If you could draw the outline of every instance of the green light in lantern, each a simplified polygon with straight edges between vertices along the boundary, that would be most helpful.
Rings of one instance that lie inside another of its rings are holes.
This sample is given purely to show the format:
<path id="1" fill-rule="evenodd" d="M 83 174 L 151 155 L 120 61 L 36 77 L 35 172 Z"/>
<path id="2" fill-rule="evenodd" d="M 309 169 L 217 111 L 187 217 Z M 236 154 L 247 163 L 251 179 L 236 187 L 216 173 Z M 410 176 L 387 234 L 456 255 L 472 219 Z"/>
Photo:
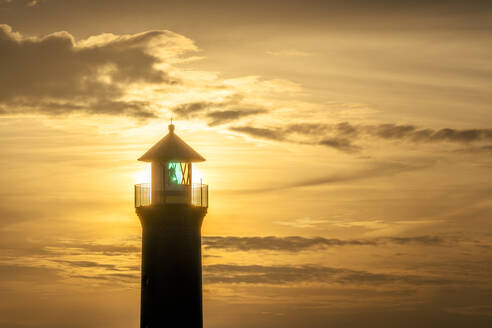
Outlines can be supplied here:
<path id="1" fill-rule="evenodd" d="M 181 166 L 179 162 L 169 162 L 168 167 L 168 171 L 169 183 L 174 184 L 181 184 L 182 180 L 182 177 Z"/>

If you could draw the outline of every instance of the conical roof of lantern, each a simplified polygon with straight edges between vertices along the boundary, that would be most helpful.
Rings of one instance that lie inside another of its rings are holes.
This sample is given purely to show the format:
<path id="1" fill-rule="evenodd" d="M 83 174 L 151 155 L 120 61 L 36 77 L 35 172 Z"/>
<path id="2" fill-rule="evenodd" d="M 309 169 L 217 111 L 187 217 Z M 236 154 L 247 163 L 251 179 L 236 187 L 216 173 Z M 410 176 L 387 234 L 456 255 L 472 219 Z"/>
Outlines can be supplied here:
<path id="1" fill-rule="evenodd" d="M 156 161 L 161 162 L 175 161 L 186 162 L 200 162 L 205 161 L 205 159 L 174 133 L 175 126 L 171 123 L 169 126 L 169 133 L 153 146 L 143 155 L 137 160 L 147 162 L 152 162 Z"/>

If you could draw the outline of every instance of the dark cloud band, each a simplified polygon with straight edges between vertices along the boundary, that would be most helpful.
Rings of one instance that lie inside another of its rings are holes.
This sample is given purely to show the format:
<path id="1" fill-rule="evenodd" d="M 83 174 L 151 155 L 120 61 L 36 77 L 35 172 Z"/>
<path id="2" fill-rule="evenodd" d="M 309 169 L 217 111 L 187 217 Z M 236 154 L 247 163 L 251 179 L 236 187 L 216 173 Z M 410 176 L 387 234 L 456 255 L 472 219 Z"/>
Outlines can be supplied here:
<path id="1" fill-rule="evenodd" d="M 279 141 L 303 143 L 316 145 L 317 144 L 332 148 L 346 152 L 356 152 L 363 148 L 355 143 L 358 141 L 372 139 L 377 139 L 389 141 L 394 141 L 418 143 L 429 143 L 444 142 L 465 144 L 479 142 L 492 142 L 492 129 L 455 129 L 447 128 L 439 129 L 421 128 L 411 125 L 388 124 L 370 125 L 354 125 L 347 122 L 343 122 L 338 124 L 315 124 L 311 123 L 297 124 L 293 124 L 282 127 L 262 127 L 240 126 L 231 127 L 232 131 L 246 134 L 254 137 Z"/>
<path id="2" fill-rule="evenodd" d="M 398 237 L 385 237 L 369 239 L 356 239 L 348 240 L 318 237 L 309 238 L 298 236 L 278 237 L 274 236 L 258 237 L 211 236 L 207 236 L 203 237 L 203 244 L 206 249 L 223 249 L 233 251 L 246 251 L 263 250 L 274 251 L 297 252 L 309 249 L 314 249 L 344 246 L 373 246 L 389 244 L 395 244 L 399 245 L 414 244 L 432 246 L 444 245 L 447 241 L 439 236 L 426 236 Z"/>
<path id="3" fill-rule="evenodd" d="M 66 32 L 59 32 L 41 37 L 27 37 L 15 32 L 7 25 L 0 25 L 0 51 L 2 55 L 0 61 L 0 96 L 1 114 L 37 113 L 56 115 L 78 112 L 93 114 L 122 115 L 140 118 L 148 118 L 156 116 L 151 105 L 146 101 L 127 100 L 126 88 L 135 84 L 176 84 L 178 80 L 170 77 L 169 73 L 156 67 L 164 60 L 153 50 L 157 43 L 161 47 L 171 46 L 176 52 L 189 50 L 189 45 L 181 45 L 183 37 L 168 31 L 152 31 L 126 36 L 105 35 L 93 37 L 78 44 L 72 35 Z M 175 50 L 181 46 L 182 50 Z"/>
<path id="4" fill-rule="evenodd" d="M 266 284 L 277 285 L 309 282 L 331 284 L 341 284 L 366 285 L 405 284 L 414 286 L 433 285 L 443 285 L 457 282 L 447 278 L 438 276 L 430 276 L 407 274 L 382 273 L 314 265 L 292 266 L 237 265 L 218 264 L 216 265 L 209 265 L 204 267 L 204 283 L 211 283 L 234 284 Z"/>
<path id="5" fill-rule="evenodd" d="M 241 103 L 243 97 L 238 94 L 220 102 L 194 102 L 181 104 L 172 108 L 172 112 L 179 117 L 188 119 L 189 118 L 196 118 L 205 119 L 209 126 L 215 126 L 233 122 L 245 117 L 262 114 L 267 112 L 267 109 L 252 107 Z"/>

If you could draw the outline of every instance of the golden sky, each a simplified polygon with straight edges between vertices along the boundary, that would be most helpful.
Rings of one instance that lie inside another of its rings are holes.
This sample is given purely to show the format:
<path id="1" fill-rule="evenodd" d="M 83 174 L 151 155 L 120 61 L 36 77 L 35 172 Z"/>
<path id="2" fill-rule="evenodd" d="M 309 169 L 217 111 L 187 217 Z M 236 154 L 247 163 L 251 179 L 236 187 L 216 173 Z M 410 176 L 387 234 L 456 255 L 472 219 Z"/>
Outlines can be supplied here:
<path id="1" fill-rule="evenodd" d="M 203 226 L 204 324 L 206 328 L 239 327 L 490 327 L 492 323 L 492 196 L 492 3 L 488 1 L 328 1 L 258 1 L 0 0 L 0 197 L 0 328 L 50 327 L 91 328 L 137 327 L 139 322 L 140 224 L 133 207 L 133 184 L 149 181 L 149 166 L 136 160 L 166 133 L 171 116 L 175 121 L 177 134 L 208 160 L 194 165 L 194 177 L 210 185 L 210 207 Z"/>

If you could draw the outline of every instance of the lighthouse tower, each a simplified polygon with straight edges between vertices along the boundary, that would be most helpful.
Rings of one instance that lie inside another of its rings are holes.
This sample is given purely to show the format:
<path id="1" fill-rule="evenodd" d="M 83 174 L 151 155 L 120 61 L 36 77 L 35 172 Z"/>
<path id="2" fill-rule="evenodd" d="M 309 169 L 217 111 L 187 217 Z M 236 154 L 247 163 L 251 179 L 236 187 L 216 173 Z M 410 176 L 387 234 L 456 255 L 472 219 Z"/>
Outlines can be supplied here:
<path id="1" fill-rule="evenodd" d="M 174 133 L 175 127 L 172 123 L 169 127 L 169 133 L 145 153 L 139 160 L 151 163 L 151 184 L 135 185 L 135 206 L 142 225 L 141 321 L 141 328 L 172 328 L 176 327 L 203 328 L 202 309 L 201 226 L 208 207 L 208 185 L 192 183 L 192 163 L 205 161 L 206 160 Z"/>

